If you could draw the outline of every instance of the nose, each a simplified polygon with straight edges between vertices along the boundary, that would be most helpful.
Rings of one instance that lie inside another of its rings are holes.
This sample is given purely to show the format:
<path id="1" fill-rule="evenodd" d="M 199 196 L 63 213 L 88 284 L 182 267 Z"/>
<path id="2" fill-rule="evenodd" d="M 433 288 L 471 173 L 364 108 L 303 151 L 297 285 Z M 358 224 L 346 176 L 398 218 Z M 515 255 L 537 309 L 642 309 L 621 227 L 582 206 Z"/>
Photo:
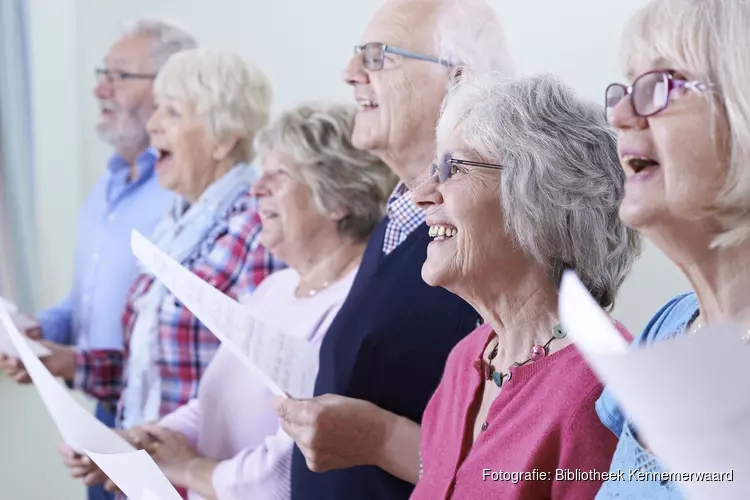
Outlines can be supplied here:
<path id="1" fill-rule="evenodd" d="M 369 83 L 369 77 L 367 72 L 363 65 L 363 58 L 362 54 L 353 54 L 346 66 L 343 72 L 342 77 L 345 83 L 354 86 L 358 84 L 365 84 Z"/>
<path id="2" fill-rule="evenodd" d="M 150 137 L 152 138 L 162 132 L 162 129 L 160 117 L 160 109 L 157 107 L 151 115 L 148 120 L 146 124 L 146 129 Z"/>
<path id="3" fill-rule="evenodd" d="M 443 203 L 443 198 L 439 188 L 438 175 L 431 175 L 433 176 L 428 176 L 414 188 L 412 195 L 412 200 L 420 209 L 425 210 L 434 205 L 438 205 Z"/>
<path id="4" fill-rule="evenodd" d="M 632 93 L 624 97 L 613 107 L 609 109 L 607 119 L 612 126 L 618 129 L 643 129 L 647 127 L 648 123 L 647 119 L 636 114 L 632 102 Z"/>
<path id="5" fill-rule="evenodd" d="M 268 175 L 264 172 L 253 182 L 251 186 L 250 191 L 251 196 L 257 198 L 261 198 L 269 195 L 268 182 Z"/>
<path id="6" fill-rule="evenodd" d="M 99 99 L 110 99 L 113 97 L 114 91 L 112 84 L 104 77 L 100 77 L 97 82 L 94 88 L 94 95 Z"/>

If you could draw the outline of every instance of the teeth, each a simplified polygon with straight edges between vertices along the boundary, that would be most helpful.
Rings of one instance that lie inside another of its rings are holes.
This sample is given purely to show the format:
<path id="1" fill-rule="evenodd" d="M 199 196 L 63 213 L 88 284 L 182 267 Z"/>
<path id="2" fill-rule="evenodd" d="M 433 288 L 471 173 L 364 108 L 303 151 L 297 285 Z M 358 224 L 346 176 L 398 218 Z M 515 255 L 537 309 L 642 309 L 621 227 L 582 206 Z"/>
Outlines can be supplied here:
<path id="1" fill-rule="evenodd" d="M 434 225 L 429 227 L 429 236 L 434 238 L 438 237 L 449 238 L 454 236 L 457 234 L 458 230 L 455 228 L 438 225 Z"/>
<path id="2" fill-rule="evenodd" d="M 360 109 L 376 108 L 378 105 L 372 101 L 368 100 L 359 100 L 356 102 L 358 102 Z"/>

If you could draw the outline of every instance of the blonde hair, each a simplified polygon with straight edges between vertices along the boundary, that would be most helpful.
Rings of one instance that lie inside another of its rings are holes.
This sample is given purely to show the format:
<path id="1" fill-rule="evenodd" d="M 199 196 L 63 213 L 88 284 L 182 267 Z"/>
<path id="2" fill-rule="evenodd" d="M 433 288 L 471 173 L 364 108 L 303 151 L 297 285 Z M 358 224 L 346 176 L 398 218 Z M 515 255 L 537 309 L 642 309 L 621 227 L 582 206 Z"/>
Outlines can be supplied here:
<path id="1" fill-rule="evenodd" d="M 688 71 L 698 79 L 712 85 L 712 92 L 706 96 L 713 101 L 718 95 L 713 131 L 723 122 L 730 132 L 726 142 L 729 151 L 727 176 L 713 207 L 723 230 L 712 243 L 713 247 L 735 245 L 750 237 L 750 96 L 747 91 L 750 77 L 750 3 L 746 0 L 652 0 L 635 14 L 626 27 L 621 55 L 623 66 L 630 70 L 641 62 L 664 60 L 675 66 L 674 69 Z M 717 142 L 717 147 L 725 146 Z"/>
<path id="2" fill-rule="evenodd" d="M 249 163 L 253 157 L 253 140 L 258 131 L 268 123 L 272 101 L 272 89 L 269 79 L 259 68 L 242 60 L 239 56 L 230 52 L 203 48 L 199 48 L 174 54 L 162 68 L 154 83 L 154 95 L 162 95 L 194 105 L 197 113 L 204 120 L 209 131 L 218 139 L 234 135 L 239 138 L 233 154 L 234 160 Z"/>
<path id="3" fill-rule="evenodd" d="M 336 104 L 308 103 L 284 112 L 279 118 L 258 134 L 256 145 L 260 157 L 273 154 L 287 161 L 298 177 L 309 187 L 313 202 L 319 213 L 326 214 L 340 209 L 347 214 L 339 223 L 339 233 L 356 241 L 365 241 L 384 214 L 387 200 L 397 181 L 397 177 L 388 166 L 376 157 L 352 146 L 351 139 L 356 113 L 355 106 Z"/>

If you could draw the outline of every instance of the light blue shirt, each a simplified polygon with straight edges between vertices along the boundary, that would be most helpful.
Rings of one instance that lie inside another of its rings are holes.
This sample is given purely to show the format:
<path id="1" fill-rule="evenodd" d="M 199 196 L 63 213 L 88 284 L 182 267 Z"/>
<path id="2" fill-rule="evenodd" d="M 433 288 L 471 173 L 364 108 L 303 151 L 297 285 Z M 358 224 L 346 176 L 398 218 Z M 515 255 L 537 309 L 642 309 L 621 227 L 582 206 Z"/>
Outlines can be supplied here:
<path id="1" fill-rule="evenodd" d="M 657 472 L 668 472 L 657 458 L 639 443 L 635 429 L 620 409 L 613 395 L 605 388 L 596 405 L 596 410 L 603 424 L 620 438 L 609 469 L 615 478 L 617 471 L 623 471 L 618 480 L 605 480 L 595 500 L 608 500 L 612 499 L 625 500 L 680 500 L 684 497 L 675 483 L 657 480 L 638 480 L 638 476 L 631 475 L 631 471 Z M 697 314 L 699 305 L 696 296 L 692 293 L 681 295 L 671 300 L 655 314 L 643 331 L 633 342 L 637 345 L 649 344 L 665 340 L 682 334 L 688 324 Z M 653 478 L 661 476 L 655 473 L 643 477 Z"/>
<path id="2" fill-rule="evenodd" d="M 148 150 L 135 159 L 139 174 L 135 182 L 129 182 L 130 165 L 121 157 L 115 156 L 108 162 L 108 171 L 101 176 L 83 204 L 78 217 L 74 285 L 68 296 L 57 305 L 39 314 L 38 318 L 45 338 L 65 345 L 76 345 L 83 349 L 123 349 L 123 329 L 121 320 L 129 289 L 137 274 L 136 262 L 130 248 L 130 234 L 134 228 L 148 237 L 172 204 L 175 195 L 159 186 L 154 170 L 156 157 L 153 151 Z"/>

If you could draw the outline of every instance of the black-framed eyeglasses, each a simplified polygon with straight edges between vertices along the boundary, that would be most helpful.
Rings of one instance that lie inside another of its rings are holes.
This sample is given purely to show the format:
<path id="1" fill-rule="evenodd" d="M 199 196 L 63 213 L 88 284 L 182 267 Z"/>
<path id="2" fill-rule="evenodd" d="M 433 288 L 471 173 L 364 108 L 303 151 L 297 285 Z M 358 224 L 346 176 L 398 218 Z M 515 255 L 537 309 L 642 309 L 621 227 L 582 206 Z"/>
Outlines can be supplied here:
<path id="1" fill-rule="evenodd" d="M 101 68 L 95 69 L 95 74 L 98 79 L 105 78 L 108 82 L 113 84 L 121 82 L 125 80 L 138 79 L 153 79 L 157 76 L 156 74 L 134 73 L 124 71 Z"/>
<path id="2" fill-rule="evenodd" d="M 354 54 L 361 54 L 364 67 L 368 70 L 373 71 L 379 71 L 383 69 L 386 53 L 398 55 L 407 58 L 425 61 L 440 64 L 451 68 L 453 65 L 450 61 L 389 46 L 385 44 L 377 42 L 371 42 L 366 44 L 354 47 Z"/>
<path id="3" fill-rule="evenodd" d="M 671 92 L 676 89 L 685 89 L 697 92 L 707 92 L 712 85 L 697 81 L 691 81 L 674 78 L 674 70 L 653 70 L 645 73 L 636 78 L 630 86 L 617 83 L 613 83 L 607 86 L 605 93 L 605 119 L 610 120 L 612 111 L 622 99 L 629 95 L 632 107 L 636 115 L 643 117 L 652 116 L 666 109 L 670 101 Z"/>
<path id="4" fill-rule="evenodd" d="M 430 177 L 433 177 L 437 173 L 439 182 L 442 183 L 450 179 L 458 170 L 456 165 L 460 165 L 494 169 L 502 170 L 505 166 L 498 164 L 472 161 L 452 158 L 450 155 L 444 155 L 440 161 L 440 163 L 432 163 L 430 170 Z"/>

